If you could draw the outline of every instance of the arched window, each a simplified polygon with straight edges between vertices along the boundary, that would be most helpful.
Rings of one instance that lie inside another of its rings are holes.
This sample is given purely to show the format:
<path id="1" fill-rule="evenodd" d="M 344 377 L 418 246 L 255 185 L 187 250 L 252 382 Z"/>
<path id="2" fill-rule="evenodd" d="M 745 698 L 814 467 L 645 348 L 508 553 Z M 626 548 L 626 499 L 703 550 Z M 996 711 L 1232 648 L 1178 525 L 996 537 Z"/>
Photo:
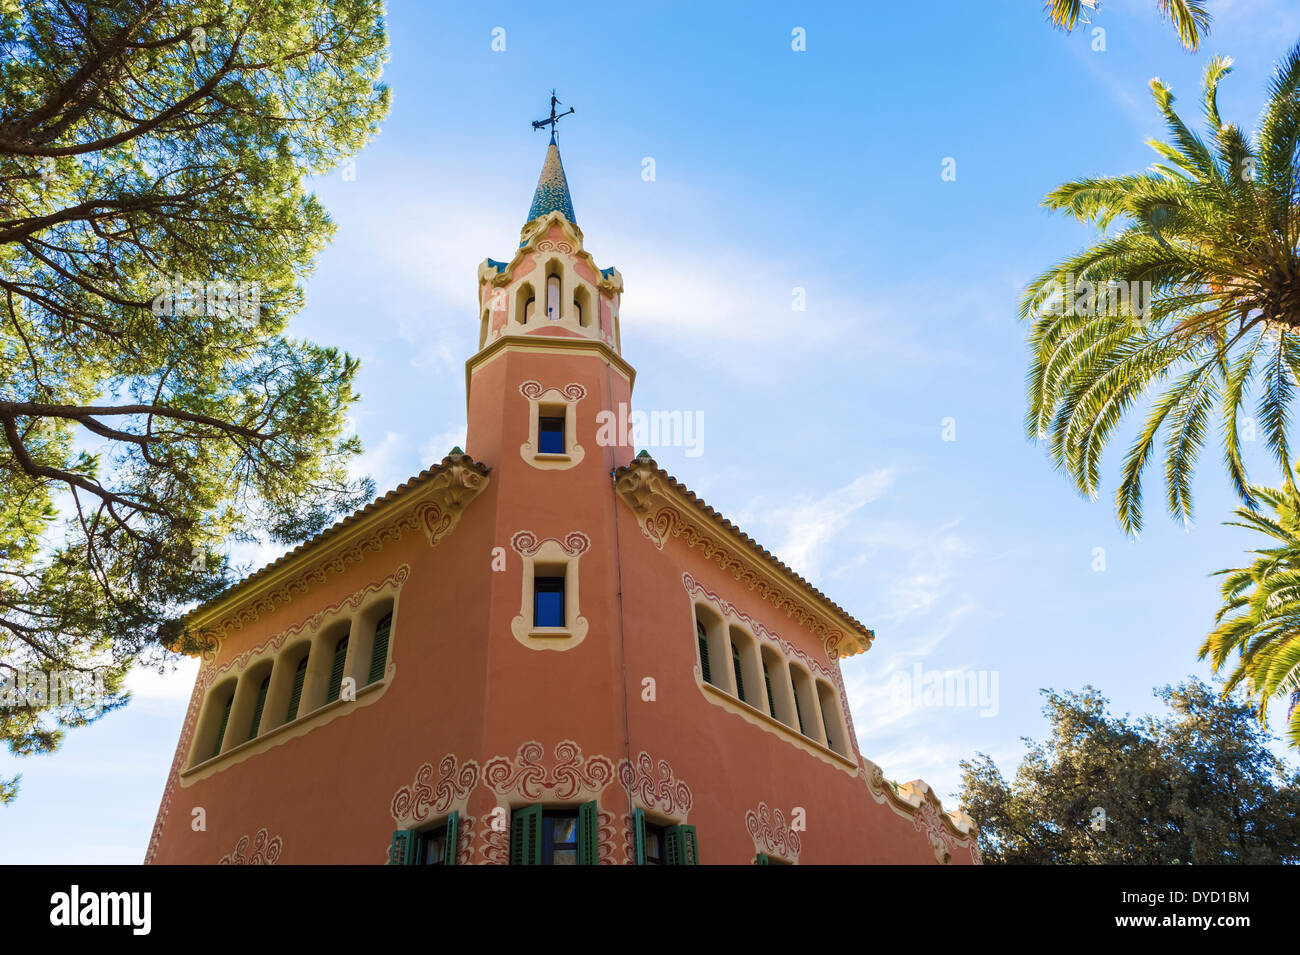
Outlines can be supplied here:
<path id="1" fill-rule="evenodd" d="M 270 672 L 266 677 L 261 681 L 250 726 L 249 740 L 254 739 L 258 734 L 261 721 L 270 685 Z"/>
<path id="2" fill-rule="evenodd" d="M 301 701 L 310 653 L 305 652 L 297 665 L 293 680 L 290 698 L 285 723 L 291 722 L 296 719 Z"/>
<path id="3" fill-rule="evenodd" d="M 339 698 L 346 659 L 349 637 L 346 633 L 335 645 L 325 703 L 333 702 Z"/>
<path id="4" fill-rule="evenodd" d="M 369 667 L 367 683 L 373 683 L 383 678 L 386 670 L 392 615 L 391 612 L 379 620 L 376 626 Z"/>
<path id="5" fill-rule="evenodd" d="M 764 655 L 763 664 L 764 681 L 768 700 L 769 712 L 772 718 L 777 718 L 775 697 L 771 675 L 771 668 L 766 655 Z"/>
<path id="6" fill-rule="evenodd" d="M 519 288 L 516 294 L 515 305 L 515 321 L 520 324 L 525 324 L 532 318 L 535 307 L 535 292 L 533 286 L 525 281 Z"/>
<path id="7" fill-rule="evenodd" d="M 211 756 L 215 757 L 220 754 L 222 750 L 222 746 L 234 701 L 234 693 L 232 692 L 225 702 L 223 708 L 221 720 L 216 736 L 215 744 Z"/>
<path id="8" fill-rule="evenodd" d="M 547 318 L 551 321 L 559 320 L 561 316 L 561 281 L 557 274 L 551 273 L 547 279 Z"/>
<path id="9" fill-rule="evenodd" d="M 574 293 L 573 305 L 574 309 L 574 316 L 579 326 L 584 327 L 590 325 L 591 315 L 589 306 L 590 298 L 586 287 L 579 284 Z"/>
<path id="10" fill-rule="evenodd" d="M 740 651 L 733 639 L 731 643 L 731 652 L 733 665 L 737 687 L 737 697 L 743 702 L 748 702 L 745 693 L 743 677 L 743 669 Z"/>
<path id="11" fill-rule="evenodd" d="M 703 623 L 697 620 L 697 641 L 701 667 L 703 678 L 705 682 L 712 683 L 708 641 L 706 629 Z"/>

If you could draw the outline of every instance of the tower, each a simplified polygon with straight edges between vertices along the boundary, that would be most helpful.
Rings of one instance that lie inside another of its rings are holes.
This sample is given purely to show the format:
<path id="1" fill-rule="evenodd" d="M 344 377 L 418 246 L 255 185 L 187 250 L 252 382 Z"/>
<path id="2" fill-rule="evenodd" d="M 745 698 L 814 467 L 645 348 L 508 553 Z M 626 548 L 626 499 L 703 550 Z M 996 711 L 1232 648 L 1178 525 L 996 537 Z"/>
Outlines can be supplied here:
<path id="1" fill-rule="evenodd" d="M 146 862 L 739 864 L 979 861 L 970 820 L 946 811 L 922 781 L 896 785 L 860 753 L 838 660 L 869 649 L 874 634 L 629 443 L 626 428 L 636 373 L 621 353 L 619 314 L 623 277 L 585 249 L 555 137 L 553 132 L 518 245 L 507 260 L 485 259 L 478 269 L 478 348 L 466 363 L 468 433 L 460 449 L 190 614 L 185 627 L 207 643 L 146 858 Z M 204 829 L 191 825 L 196 807 L 204 809 Z"/>

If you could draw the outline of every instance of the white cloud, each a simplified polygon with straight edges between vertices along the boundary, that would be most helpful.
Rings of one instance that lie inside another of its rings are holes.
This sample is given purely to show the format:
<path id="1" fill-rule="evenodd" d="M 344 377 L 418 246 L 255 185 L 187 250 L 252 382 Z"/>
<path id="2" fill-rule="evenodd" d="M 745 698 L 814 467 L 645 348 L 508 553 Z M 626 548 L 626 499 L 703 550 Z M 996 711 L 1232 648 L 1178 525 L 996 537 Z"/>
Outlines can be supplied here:
<path id="1" fill-rule="evenodd" d="M 781 543 L 772 549 L 774 553 L 797 572 L 811 580 L 819 574 L 822 555 L 826 547 L 843 528 L 847 519 L 867 504 L 879 498 L 893 479 L 888 469 L 877 469 L 861 475 L 849 484 L 814 499 L 802 496 L 784 504 L 771 504 L 760 498 L 747 507 L 739 520 L 742 525 L 761 524 L 774 529 Z"/>

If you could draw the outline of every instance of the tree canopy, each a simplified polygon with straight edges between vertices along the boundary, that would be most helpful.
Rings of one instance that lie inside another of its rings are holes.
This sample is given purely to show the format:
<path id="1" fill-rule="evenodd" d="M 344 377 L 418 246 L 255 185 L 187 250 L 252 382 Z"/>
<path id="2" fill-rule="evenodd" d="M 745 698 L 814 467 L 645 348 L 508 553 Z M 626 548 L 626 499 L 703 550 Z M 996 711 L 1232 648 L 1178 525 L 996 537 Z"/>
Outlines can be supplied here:
<path id="1" fill-rule="evenodd" d="M 1252 864 L 1300 862 L 1300 773 L 1289 769 L 1267 749 L 1271 739 L 1247 704 L 1224 698 L 1203 682 L 1191 680 L 1156 692 L 1172 711 L 1170 717 L 1116 717 L 1107 712 L 1107 700 L 1092 686 L 1079 693 L 1044 691 L 1052 735 L 1044 743 L 1026 739 L 1029 751 L 1010 783 L 988 755 L 963 763 L 961 806 L 979 825 L 981 854 L 986 862 L 1032 864 Z"/>
<path id="2" fill-rule="evenodd" d="M 348 464 L 361 448 L 345 423 L 355 392 L 356 359 L 288 334 L 289 319 L 303 306 L 302 283 L 334 226 L 305 181 L 334 167 L 374 136 L 390 102 L 380 78 L 388 45 L 380 0 L 115 0 L 0 0 L 0 483 L 0 679 L 22 684 L 25 671 L 95 672 L 107 691 L 94 707 L 56 706 L 32 693 L 25 706 L 0 706 L 0 734 L 16 754 L 57 747 L 62 731 L 122 702 L 122 676 L 144 654 L 176 640 L 179 612 L 227 586 L 230 568 L 218 549 L 225 540 L 301 541 L 373 495 L 370 481 L 350 478 Z M 0 781 L 0 801 L 14 796 L 14 780 Z"/>

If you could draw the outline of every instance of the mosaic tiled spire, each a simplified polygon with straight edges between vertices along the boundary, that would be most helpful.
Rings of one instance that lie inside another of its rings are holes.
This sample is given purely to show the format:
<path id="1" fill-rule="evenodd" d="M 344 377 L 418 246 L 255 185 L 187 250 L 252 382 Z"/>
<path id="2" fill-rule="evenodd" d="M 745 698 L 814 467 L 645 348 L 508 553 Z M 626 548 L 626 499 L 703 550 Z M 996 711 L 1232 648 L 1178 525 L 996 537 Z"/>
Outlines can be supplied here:
<path id="1" fill-rule="evenodd" d="M 555 138 L 552 136 L 527 220 L 530 222 L 553 211 L 558 211 L 570 222 L 576 224 L 568 186 Z"/>

